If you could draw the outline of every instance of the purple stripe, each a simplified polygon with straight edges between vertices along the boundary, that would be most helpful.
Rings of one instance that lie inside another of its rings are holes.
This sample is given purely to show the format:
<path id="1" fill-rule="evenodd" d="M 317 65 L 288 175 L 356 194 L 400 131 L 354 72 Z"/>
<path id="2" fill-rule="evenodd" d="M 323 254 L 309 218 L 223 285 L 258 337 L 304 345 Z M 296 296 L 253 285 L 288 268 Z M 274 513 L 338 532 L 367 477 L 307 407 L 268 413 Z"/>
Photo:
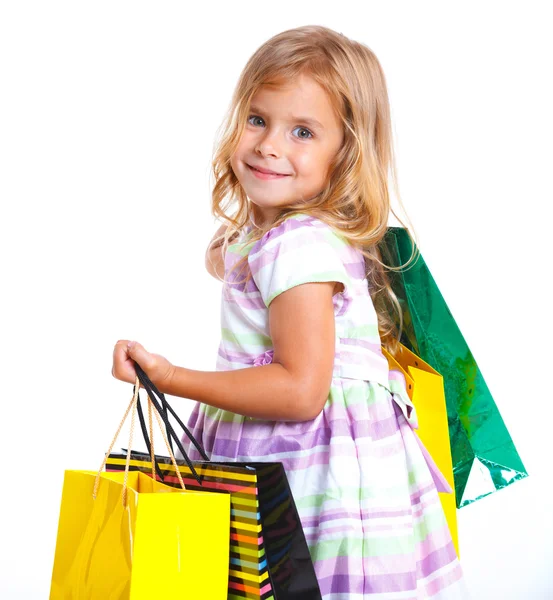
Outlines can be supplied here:
<path id="1" fill-rule="evenodd" d="M 353 559 L 349 556 L 341 556 L 334 558 L 319 560 L 315 563 L 318 577 L 323 579 L 332 576 L 336 573 L 346 574 L 349 573 L 366 573 L 371 575 L 366 579 L 371 579 L 375 576 L 383 576 L 388 575 L 391 577 L 407 575 L 404 570 L 405 564 L 412 563 L 412 555 L 397 555 Z"/>
<path id="2" fill-rule="evenodd" d="M 445 517 L 444 516 L 442 527 L 435 529 L 419 542 L 419 559 L 423 558 L 435 551 L 437 549 L 447 547 L 449 543 L 452 543 Z M 443 512 L 429 505 L 428 514 L 439 512 Z M 427 510 L 427 505 L 425 505 L 422 510 Z"/>
<path id="3" fill-rule="evenodd" d="M 380 366 L 382 364 L 386 361 L 385 357 L 382 355 L 369 354 L 364 352 L 362 353 L 358 353 L 341 350 L 339 356 L 341 362 L 349 364 L 367 366 L 371 364 Z"/>
<path id="4" fill-rule="evenodd" d="M 306 527 L 311 527 L 316 526 L 320 523 L 328 522 L 339 519 L 356 518 L 360 516 L 364 520 L 386 518 L 400 518 L 408 516 L 412 514 L 412 509 L 395 510 L 373 509 L 363 509 L 359 512 L 348 512 L 341 509 L 327 510 L 319 516 L 303 518 L 301 523 Z"/>
<path id="5" fill-rule="evenodd" d="M 254 291 L 253 297 L 240 295 L 240 293 L 244 293 L 241 289 L 239 294 L 236 289 L 226 285 L 223 290 L 224 300 L 229 304 L 235 304 L 242 308 L 250 310 L 255 310 L 266 309 L 266 306 L 258 290 Z"/>
<path id="6" fill-rule="evenodd" d="M 462 572 L 460 564 L 458 562 L 452 570 L 441 575 L 440 575 L 428 583 L 425 591 L 429 597 L 436 595 L 440 591 L 459 581 L 462 577 Z"/>
<path id="7" fill-rule="evenodd" d="M 315 243 L 319 243 L 328 244 L 327 240 L 322 236 L 316 232 L 317 228 L 311 227 L 312 223 L 290 219 L 274 229 L 269 231 L 260 241 L 255 244 L 250 253 L 250 257 L 256 257 L 249 261 L 251 271 L 254 276 L 264 267 L 276 261 L 280 255 L 281 250 L 285 253 L 302 247 L 306 245 L 306 240 L 304 236 L 299 237 L 287 241 L 286 244 L 279 243 L 269 248 L 263 247 L 268 239 L 273 240 L 281 236 L 289 231 L 293 231 L 303 227 L 306 228 L 305 235 L 313 233 L 316 237 Z M 259 242 L 264 243 L 258 247 Z M 274 231 L 274 235 L 269 235 Z"/>
<path id="8" fill-rule="evenodd" d="M 233 352 L 226 351 L 224 348 L 220 347 L 218 351 L 218 356 L 229 362 L 242 364 L 246 364 L 253 365 L 254 359 L 249 353 Z"/>
<path id="9" fill-rule="evenodd" d="M 266 444 L 268 437 L 272 438 L 273 451 L 283 452 L 300 450 L 304 451 L 328 444 L 332 436 L 336 437 L 341 436 L 351 439 L 371 438 L 377 441 L 395 435 L 399 430 L 396 414 L 391 406 L 375 410 L 368 412 L 371 418 L 367 418 L 367 407 L 360 403 L 347 408 L 339 406 L 332 406 L 323 417 L 323 413 L 313 421 L 288 423 L 284 426 L 270 421 L 243 421 L 241 435 L 244 445 L 255 444 L 261 441 Z M 227 439 L 236 436 L 234 423 L 218 421 L 205 417 L 204 428 L 210 433 L 215 427 L 219 440 Z M 275 441 L 281 442 L 278 448 L 273 447 Z"/>
<path id="10" fill-rule="evenodd" d="M 216 455 L 222 460 L 234 460 L 240 457 L 248 457 L 248 460 L 257 461 L 266 460 L 268 454 L 274 454 L 281 451 L 283 447 L 288 451 L 287 441 L 281 439 L 276 442 L 272 442 L 268 449 L 262 440 L 248 440 L 243 438 L 240 442 L 230 439 L 223 439 L 218 430 L 211 435 L 199 428 L 193 430 L 193 434 L 202 444 L 208 454 Z M 287 457 L 278 456 L 277 460 L 282 463 L 289 474 L 318 466 L 327 467 L 331 459 L 350 457 L 358 457 L 361 461 L 364 457 L 359 455 L 353 442 L 339 447 L 319 446 L 318 451 L 307 454 L 298 454 Z M 378 459 L 387 458 L 400 453 L 398 446 L 394 445 L 377 451 L 373 450 L 367 458 L 371 459 Z M 182 440 L 187 451 L 187 440 Z M 418 489 L 414 492 L 420 493 Z"/>
<path id="11" fill-rule="evenodd" d="M 422 504 L 421 500 L 422 496 L 424 496 L 433 490 L 437 494 L 435 486 L 432 480 L 431 482 L 424 485 L 419 482 L 420 487 L 410 494 L 411 503 L 414 507 L 415 511 L 415 505 Z M 426 505 L 426 498 L 424 503 Z"/>
<path id="12" fill-rule="evenodd" d="M 303 456 L 287 457 L 278 457 L 278 461 L 282 463 L 285 470 L 289 473 L 299 470 L 304 470 L 321 465 L 328 466 L 330 453 L 329 449 L 326 449 L 313 454 Z M 346 455 L 355 456 L 355 451 L 352 448 Z"/>
<path id="13" fill-rule="evenodd" d="M 365 266 L 364 262 L 347 262 L 343 264 L 349 276 L 356 279 L 364 279 L 366 275 L 365 274 Z"/>
<path id="14" fill-rule="evenodd" d="M 397 370 L 392 369 L 390 370 L 389 371 L 389 380 L 398 381 L 401 383 L 404 388 L 406 388 L 406 381 L 405 377 L 403 373 Z"/>
<path id="15" fill-rule="evenodd" d="M 426 513 L 432 510 L 436 510 L 441 512 L 442 508 L 440 499 L 437 494 L 430 498 L 426 497 L 424 503 L 412 507 L 412 515 L 415 520 L 419 520 L 423 519 Z"/>
<path id="16" fill-rule="evenodd" d="M 348 242 L 344 248 L 344 256 L 346 261 L 352 263 L 360 262 L 364 263 L 365 259 L 363 254 L 361 250 L 354 246 L 349 243 Z M 338 233 L 338 237 L 342 237 L 340 233 Z"/>
<path id="17" fill-rule="evenodd" d="M 381 343 L 373 342 L 369 341 L 365 339 L 355 338 L 340 338 L 340 343 L 345 345 L 356 346 L 364 348 L 372 351 L 383 356 L 381 348 Z"/>
<path id="18" fill-rule="evenodd" d="M 427 555 L 417 563 L 417 569 L 419 576 L 427 577 L 433 573 L 454 562 L 457 558 L 453 543 L 450 541 L 446 546 L 435 550 Z"/>
<path id="19" fill-rule="evenodd" d="M 303 451 L 329 445 L 331 436 L 343 436 L 353 442 L 333 447 L 333 456 L 348 455 L 355 450 L 353 441 L 367 438 L 377 441 L 397 435 L 399 428 L 396 416 L 391 404 L 384 407 L 372 406 L 367 419 L 367 406 L 361 403 L 350 407 L 346 410 L 342 407 L 333 405 L 315 421 L 310 422 L 288 423 L 284 426 L 265 421 L 244 421 L 239 424 L 241 440 L 239 446 L 241 455 L 265 456 L 269 453 L 299 451 Z M 199 420 L 195 410 L 190 419 L 191 426 L 203 435 L 203 443 L 209 451 L 214 450 L 219 456 L 236 457 L 237 445 L 233 438 L 237 436 L 236 423 L 213 420 L 202 414 Z M 363 453 L 364 449 L 372 458 L 377 454 L 380 458 L 400 452 L 402 445 L 394 444 L 393 446 L 378 448 L 368 446 L 357 449 Z M 239 360 L 239 352 L 230 356 Z"/>
<path id="20" fill-rule="evenodd" d="M 333 298 L 333 304 L 335 311 L 335 317 L 339 317 L 345 314 L 351 305 L 352 299 L 348 292 L 347 288 L 344 294 L 336 295 Z"/>
<path id="21" fill-rule="evenodd" d="M 292 432 L 286 437 L 276 437 L 272 427 L 262 427 L 258 423 L 254 428 L 247 426 L 251 423 L 245 422 L 242 429 L 240 442 L 236 442 L 232 437 L 231 431 L 225 431 L 234 427 L 229 423 L 221 423 L 215 430 L 203 431 L 203 443 L 206 448 L 211 449 L 218 455 L 233 458 L 239 455 L 257 457 L 265 457 L 272 454 L 295 451 L 304 451 L 306 447 L 313 448 L 320 446 L 327 446 L 330 441 L 331 432 L 329 428 L 318 429 L 313 432 L 298 435 L 298 440 Z"/>
<path id="22" fill-rule="evenodd" d="M 367 511 L 361 511 L 342 516 L 341 519 L 350 519 L 355 527 L 359 527 L 359 520 L 365 521 L 365 533 L 373 533 L 377 531 L 397 531 L 402 528 L 409 526 L 409 523 L 413 523 L 414 521 L 407 522 L 401 525 L 397 523 L 392 524 L 388 523 L 381 523 L 376 519 L 368 514 Z M 338 518 L 328 519 L 326 513 L 323 513 L 320 518 L 316 517 L 306 519 L 302 519 L 302 524 L 305 529 L 316 527 L 320 527 L 324 521 L 330 523 L 338 520 Z M 340 523 L 334 528 L 323 528 L 320 533 L 325 535 L 329 533 L 337 533 L 349 527 Z M 317 537 L 320 532 L 316 532 L 309 535 Z M 404 517 L 410 516 L 410 511 Z"/>
<path id="23" fill-rule="evenodd" d="M 333 593 L 337 594 L 341 593 L 360 594 L 372 594 L 398 592 L 417 591 L 417 583 L 415 573 L 397 573 L 390 575 L 372 575 L 365 577 L 362 573 L 362 568 L 355 570 L 361 571 L 361 575 L 353 575 L 351 565 L 347 574 L 335 573 L 325 577 L 318 577 L 322 595 Z M 315 567 L 317 572 L 317 563 Z"/>
<path id="24" fill-rule="evenodd" d="M 374 507 L 353 512 L 348 512 L 338 509 L 331 511 L 326 511 L 318 516 L 309 516 L 302 519 L 302 523 L 305 528 L 312 527 L 317 527 L 321 524 L 340 519 L 361 518 L 363 521 L 376 522 L 382 519 L 413 517 L 412 521 L 415 525 L 423 521 L 428 513 L 425 511 L 436 510 L 441 511 L 441 504 L 439 507 L 435 506 L 439 502 L 439 498 L 436 496 L 435 500 L 425 503 L 425 505 L 401 510 L 389 510 Z M 448 529 L 444 526 L 443 535 L 443 540 L 446 544 L 448 540 Z M 436 536 L 433 531 L 432 543 L 436 546 Z M 372 527 L 369 523 L 368 531 L 372 531 Z M 393 525 L 394 529 L 398 525 Z"/>
<path id="25" fill-rule="evenodd" d="M 261 246 L 269 239 L 274 240 L 281 236 L 288 231 L 292 231 L 306 226 L 322 228 L 320 227 L 325 225 L 311 217 L 301 219 L 289 218 L 278 226 L 270 230 L 259 240 L 255 244 L 250 251 L 250 255 L 255 255 Z"/>
<path id="26" fill-rule="evenodd" d="M 250 269 L 247 262 L 243 268 L 238 268 L 230 272 L 231 268 L 238 260 L 229 260 L 229 265 L 225 267 L 225 281 L 224 286 L 243 293 L 259 292 L 254 280 L 250 275 Z M 250 278 L 246 281 L 248 277 Z"/>
<path id="27" fill-rule="evenodd" d="M 318 577 L 323 578 L 331 576 L 336 573 L 343 574 L 358 572 L 370 573 L 370 578 L 376 575 L 383 576 L 405 575 L 404 569 L 406 564 L 413 562 L 413 555 L 409 553 L 404 554 L 396 553 L 396 554 L 354 558 L 348 555 L 316 560 L 315 565 Z M 452 543 L 450 542 L 447 547 L 435 549 L 428 563 L 425 558 L 417 561 L 417 576 L 421 579 L 429 576 L 456 561 L 457 557 Z M 420 550 L 420 545 L 416 544 L 418 554 Z"/>
<path id="28" fill-rule="evenodd" d="M 257 275 L 261 269 L 277 261 L 278 257 L 280 256 L 280 252 L 283 247 L 282 243 L 269 248 L 263 248 L 263 252 L 260 253 L 257 258 L 252 259 L 250 262 L 250 266 L 253 276 Z M 289 240 L 284 249 L 286 252 L 302 246 L 305 245 L 305 240 L 299 239 L 294 241 L 294 245 Z"/>
<path id="29" fill-rule="evenodd" d="M 392 436 L 399 431 L 399 426 L 395 415 L 391 415 L 390 417 L 376 422 L 365 420 L 356 424 L 356 433 L 355 438 L 358 439 L 365 437 L 371 438 L 374 441 L 379 441 Z"/>

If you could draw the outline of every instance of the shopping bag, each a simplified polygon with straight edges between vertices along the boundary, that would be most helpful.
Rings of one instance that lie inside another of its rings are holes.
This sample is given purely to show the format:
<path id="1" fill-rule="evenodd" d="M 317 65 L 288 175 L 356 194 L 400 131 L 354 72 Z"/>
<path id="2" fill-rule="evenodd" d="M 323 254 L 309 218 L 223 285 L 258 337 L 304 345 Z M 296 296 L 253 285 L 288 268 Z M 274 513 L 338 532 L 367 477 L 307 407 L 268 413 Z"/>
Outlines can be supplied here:
<path id="1" fill-rule="evenodd" d="M 420 253 L 414 264 L 397 272 L 389 271 L 393 289 L 401 305 L 404 316 L 402 343 L 442 375 L 444 382 L 457 506 L 462 507 L 527 476 L 527 472 L 519 456 L 503 420 L 474 358 Z M 413 246 L 406 229 L 390 226 L 379 247 L 384 263 L 397 268 L 410 258 Z"/>
<path id="2" fill-rule="evenodd" d="M 230 498 L 228 494 L 183 490 L 180 482 L 175 486 L 168 486 L 142 473 L 123 468 L 121 472 L 65 471 L 50 595 L 50 600 L 103 600 L 112 599 L 135 600 L 199 598 L 227 599 L 230 516 Z M 130 461 L 130 454 L 124 462 Z"/>
<path id="3" fill-rule="evenodd" d="M 383 353 L 387 358 L 391 370 L 401 371 L 405 379 L 407 392 L 415 408 L 418 422 L 417 435 L 451 488 L 451 493 L 439 492 L 440 499 L 456 551 L 459 557 L 459 550 L 456 505 L 454 487 L 454 481 L 443 379 L 441 375 L 429 365 L 401 344 L 398 352 L 393 356 L 383 348 Z"/>
<path id="4" fill-rule="evenodd" d="M 184 460 L 176 460 L 187 490 L 225 491 L 230 493 L 231 510 L 229 571 L 228 591 L 229 599 L 252 598 L 283 600 L 317 600 L 321 598 L 313 566 L 297 510 L 281 463 L 225 463 L 192 461 L 202 483 L 195 480 Z M 179 486 L 175 472 L 175 468 L 168 457 L 156 455 L 155 459 L 160 468 L 165 485 Z M 151 457 L 147 453 L 132 452 L 130 464 L 130 469 L 150 474 L 152 467 Z M 125 453 L 111 453 L 106 464 L 107 469 L 116 472 L 124 468 Z"/>
<path id="5" fill-rule="evenodd" d="M 180 490 L 157 482 L 146 475 L 135 471 L 128 475 L 128 503 L 124 507 L 121 501 L 124 473 L 102 473 L 97 498 L 93 499 L 92 494 L 96 473 L 91 471 L 65 471 L 50 599 L 104 599 L 110 598 L 135 600 L 199 598 L 227 599 L 228 560 L 230 508 L 228 495 Z"/>
<path id="6" fill-rule="evenodd" d="M 231 506 L 230 541 L 228 596 L 230 600 L 256 599 L 271 600 L 320 600 L 321 596 L 309 550 L 283 465 L 278 462 L 257 463 L 233 462 L 189 461 L 187 457 L 177 461 L 178 473 L 170 457 L 152 456 L 147 429 L 142 427 L 148 453 L 132 452 L 130 456 L 130 468 L 162 479 L 166 485 L 179 486 L 177 474 L 181 476 L 187 489 L 229 493 Z M 173 410 L 141 369 L 136 367 L 140 380 L 151 398 L 158 403 L 162 411 L 169 411 L 184 426 Z M 125 468 L 126 453 L 110 453 L 105 467 L 113 473 Z M 198 448 L 197 442 L 185 427 L 185 433 Z M 172 430 L 170 434 L 176 443 L 178 439 Z"/>

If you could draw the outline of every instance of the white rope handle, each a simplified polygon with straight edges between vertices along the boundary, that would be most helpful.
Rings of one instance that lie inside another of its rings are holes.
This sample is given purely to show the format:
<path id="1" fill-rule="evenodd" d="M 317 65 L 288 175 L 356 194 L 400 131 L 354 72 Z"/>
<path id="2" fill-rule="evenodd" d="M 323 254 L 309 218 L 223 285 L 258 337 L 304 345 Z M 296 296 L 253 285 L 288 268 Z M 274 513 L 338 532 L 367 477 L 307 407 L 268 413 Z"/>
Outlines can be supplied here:
<path id="1" fill-rule="evenodd" d="M 101 474 L 107 463 L 109 457 L 118 438 L 129 413 L 131 413 L 131 421 L 128 446 L 125 464 L 125 470 L 122 494 L 122 503 L 126 508 L 127 502 L 128 475 L 130 470 L 130 463 L 132 444 L 134 434 L 135 418 L 139 397 L 140 382 L 138 377 L 136 377 L 135 388 L 133 396 L 130 402 L 114 436 L 108 450 L 96 475 L 93 491 L 93 498 L 96 499 L 98 491 Z M 150 441 L 150 457 L 152 465 L 152 478 L 156 481 L 155 470 L 155 461 L 152 412 L 154 414 L 161 432 L 172 462 L 175 468 L 176 474 L 182 489 L 186 492 L 186 488 L 181 475 L 174 455 L 171 448 L 162 424 L 161 418 L 150 396 L 148 394 L 148 410 Z"/>

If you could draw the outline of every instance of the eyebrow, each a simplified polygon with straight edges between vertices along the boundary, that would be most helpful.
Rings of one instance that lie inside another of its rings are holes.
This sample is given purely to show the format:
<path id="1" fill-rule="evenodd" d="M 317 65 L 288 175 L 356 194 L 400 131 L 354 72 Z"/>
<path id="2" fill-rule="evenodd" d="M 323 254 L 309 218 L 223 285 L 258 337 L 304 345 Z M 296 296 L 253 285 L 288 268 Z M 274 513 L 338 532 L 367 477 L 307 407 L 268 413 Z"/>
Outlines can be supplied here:
<path id="1" fill-rule="evenodd" d="M 289 120 L 296 123 L 300 123 L 304 124 L 309 127 L 317 129 L 323 129 L 324 131 L 324 126 L 317 120 L 310 117 L 302 117 L 290 116 Z M 258 113 L 262 115 L 265 111 L 261 110 L 258 106 L 250 105 L 250 112 L 254 113 Z"/>

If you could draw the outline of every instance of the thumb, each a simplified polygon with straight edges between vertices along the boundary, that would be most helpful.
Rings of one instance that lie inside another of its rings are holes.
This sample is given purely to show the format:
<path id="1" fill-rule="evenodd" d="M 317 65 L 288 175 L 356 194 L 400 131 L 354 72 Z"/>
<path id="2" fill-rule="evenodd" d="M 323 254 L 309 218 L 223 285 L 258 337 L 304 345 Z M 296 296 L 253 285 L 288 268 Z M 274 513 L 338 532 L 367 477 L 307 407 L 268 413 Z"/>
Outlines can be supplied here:
<path id="1" fill-rule="evenodd" d="M 139 364 L 146 373 L 148 373 L 148 370 L 155 366 L 155 359 L 152 354 L 146 351 L 142 345 L 137 342 L 132 341 L 127 344 L 127 352 L 130 358 L 131 358 Z"/>

